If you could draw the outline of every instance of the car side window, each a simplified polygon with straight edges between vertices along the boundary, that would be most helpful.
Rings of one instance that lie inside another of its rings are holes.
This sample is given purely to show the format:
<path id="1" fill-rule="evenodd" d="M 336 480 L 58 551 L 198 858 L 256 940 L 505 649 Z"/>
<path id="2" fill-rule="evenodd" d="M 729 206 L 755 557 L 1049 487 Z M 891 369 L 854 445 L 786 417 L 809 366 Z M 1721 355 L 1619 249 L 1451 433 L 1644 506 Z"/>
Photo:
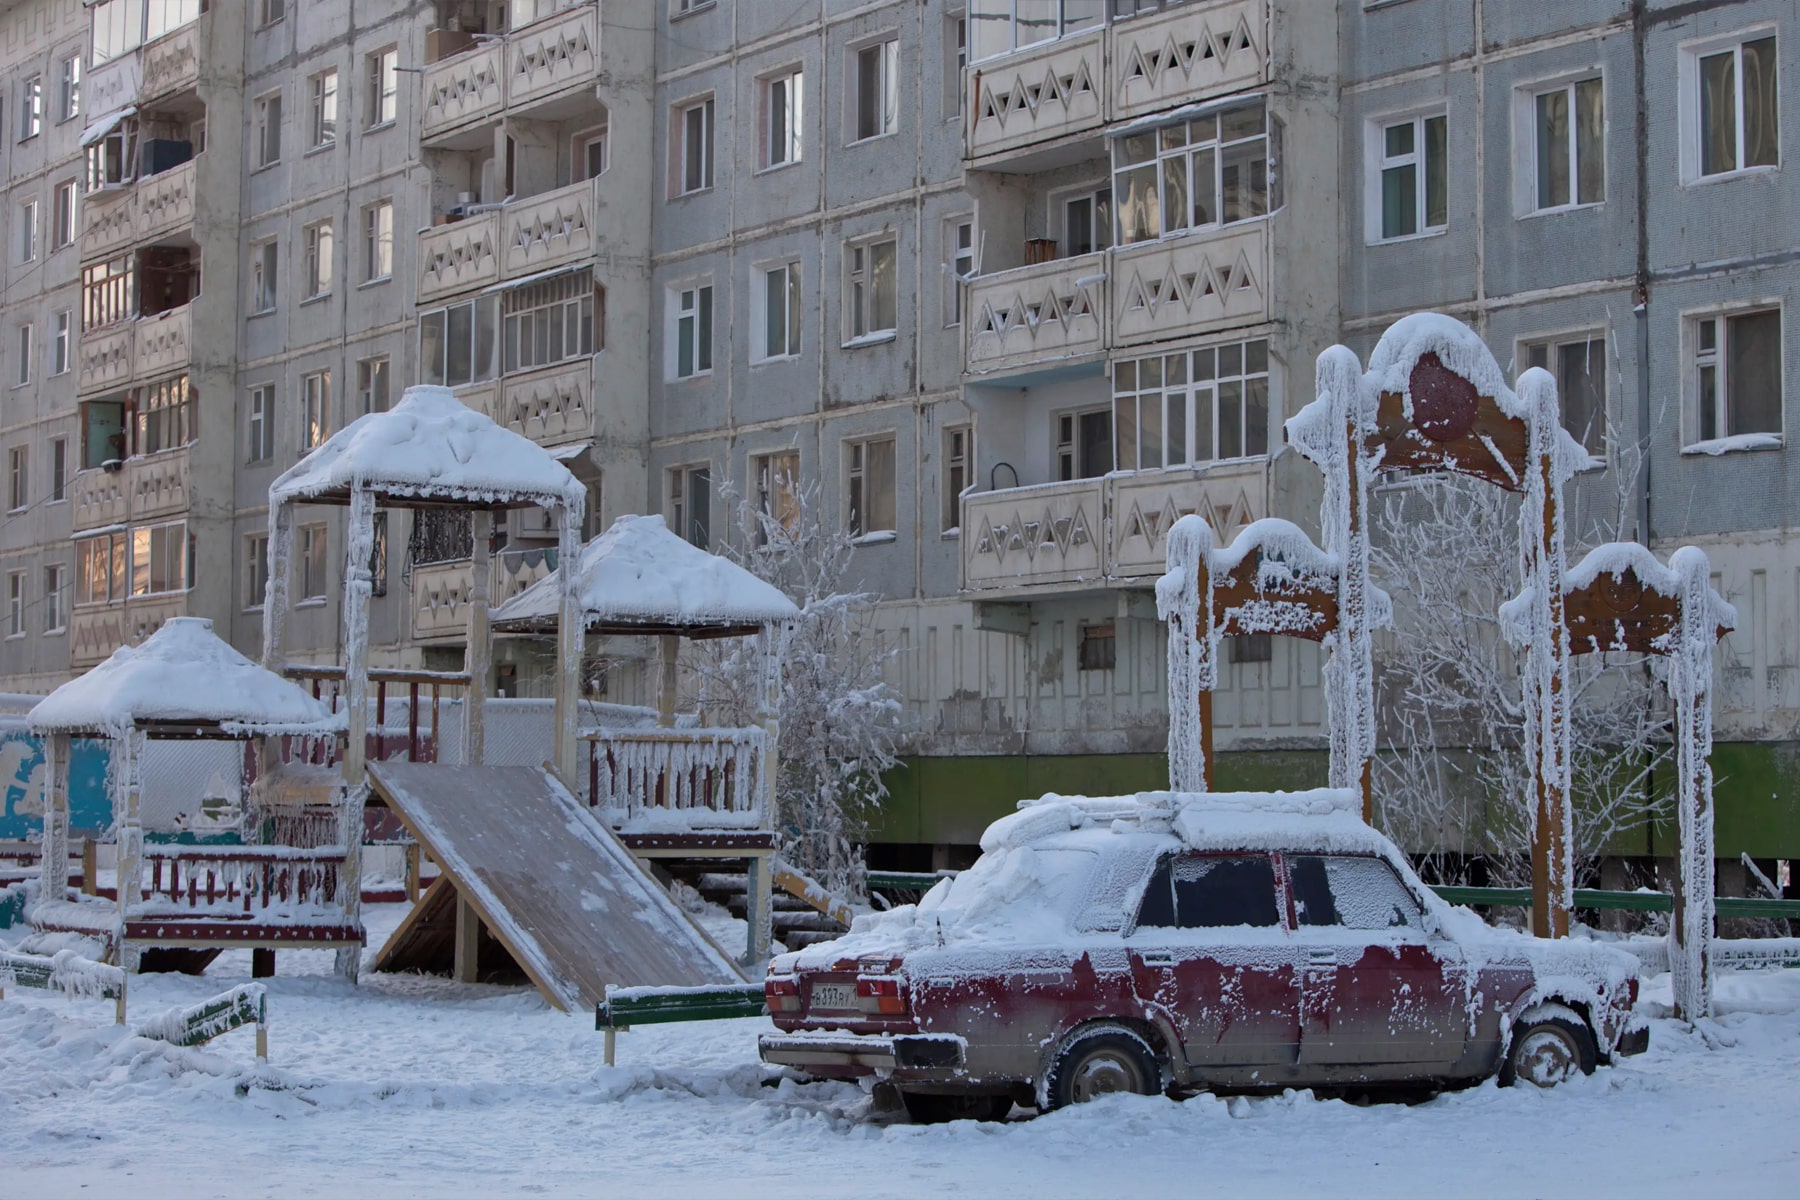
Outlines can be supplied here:
<path id="1" fill-rule="evenodd" d="M 1140 907 L 1137 925 L 1143 927 L 1213 928 L 1239 926 L 1272 927 L 1279 924 L 1274 873 L 1269 857 L 1261 855 L 1237 856 L 1185 856 L 1163 861 L 1153 877 Z"/>
<path id="2" fill-rule="evenodd" d="M 1361 931 L 1395 928 L 1424 929 L 1423 913 L 1418 901 L 1385 861 L 1373 857 L 1341 855 L 1289 856 L 1287 860 L 1299 926 L 1338 926 Z"/>

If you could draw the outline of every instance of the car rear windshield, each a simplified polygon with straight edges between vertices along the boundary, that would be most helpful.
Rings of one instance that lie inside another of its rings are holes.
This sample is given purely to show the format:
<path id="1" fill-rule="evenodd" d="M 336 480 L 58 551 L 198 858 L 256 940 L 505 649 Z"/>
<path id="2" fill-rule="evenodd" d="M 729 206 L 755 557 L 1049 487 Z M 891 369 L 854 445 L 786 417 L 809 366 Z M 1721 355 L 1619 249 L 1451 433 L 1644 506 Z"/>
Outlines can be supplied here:
<path id="1" fill-rule="evenodd" d="M 1423 926 L 1421 905 L 1386 862 L 1374 857 L 1339 855 L 1290 855 L 1286 858 L 1299 926 L 1340 926 L 1352 929 L 1419 928 Z"/>

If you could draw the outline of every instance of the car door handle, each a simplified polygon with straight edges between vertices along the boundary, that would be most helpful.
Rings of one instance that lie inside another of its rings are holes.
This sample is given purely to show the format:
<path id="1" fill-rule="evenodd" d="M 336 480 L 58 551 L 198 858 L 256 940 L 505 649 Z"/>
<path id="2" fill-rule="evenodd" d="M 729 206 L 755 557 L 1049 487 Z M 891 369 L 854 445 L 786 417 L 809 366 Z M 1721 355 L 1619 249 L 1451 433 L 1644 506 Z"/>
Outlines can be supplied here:
<path id="1" fill-rule="evenodd" d="M 1141 962 L 1147 966 L 1175 966 L 1175 957 L 1172 952 L 1149 952 L 1141 954 Z"/>

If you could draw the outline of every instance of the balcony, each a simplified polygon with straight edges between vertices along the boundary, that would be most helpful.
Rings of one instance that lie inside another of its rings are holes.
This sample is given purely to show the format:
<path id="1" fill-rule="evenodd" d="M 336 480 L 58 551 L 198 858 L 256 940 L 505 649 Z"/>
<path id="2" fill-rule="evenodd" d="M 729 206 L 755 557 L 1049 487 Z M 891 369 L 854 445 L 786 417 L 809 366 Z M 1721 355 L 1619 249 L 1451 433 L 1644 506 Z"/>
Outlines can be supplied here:
<path id="1" fill-rule="evenodd" d="M 506 376 L 501 382 L 498 410 L 492 416 L 499 423 L 545 446 L 556 446 L 594 437 L 594 358 L 583 358 L 526 374 Z"/>
<path id="2" fill-rule="evenodd" d="M 420 565 L 412 571 L 412 637 L 419 641 L 460 641 L 466 638 L 468 626 L 468 606 L 473 574 L 472 562 L 465 560 Z M 492 560 L 489 607 L 497 607 L 554 570 L 554 554 L 547 551 L 517 551 L 500 553 Z"/>
<path id="3" fill-rule="evenodd" d="M 1210 464 L 1199 470 L 1115 473 L 1106 477 L 980 493 L 964 498 L 962 588 L 973 592 L 1074 585 L 1084 588 L 1101 588 L 1151 580 L 1166 570 L 1164 541 L 1168 528 L 1181 516 L 1197 512 L 1207 519 L 1222 542 L 1267 513 L 1265 459 Z"/>
<path id="4" fill-rule="evenodd" d="M 972 374 L 1026 367 L 1105 351 L 1107 344 L 1107 252 L 1096 253 L 1017 268 L 980 277 L 971 284 L 966 302 L 970 318 L 966 323 L 965 370 Z"/>
<path id="5" fill-rule="evenodd" d="M 141 597 L 104 604 L 74 607 L 70 617 L 70 665 L 74 668 L 86 668 L 101 662 L 123 645 L 140 643 L 169 619 L 186 613 L 186 592 L 168 595 Z"/>
<path id="6" fill-rule="evenodd" d="M 85 261 L 109 257 L 134 244 L 152 242 L 194 224 L 197 158 L 124 187 L 95 193 L 82 204 L 81 258 Z"/>
<path id="7" fill-rule="evenodd" d="M 1124 346 L 1194 335 L 1269 319 L 1271 313 L 1268 293 L 1269 221 L 1255 220 L 1214 232 L 1177 237 L 1116 248 L 1111 253 L 1112 338 L 1115 345 Z"/>
<path id="8" fill-rule="evenodd" d="M 138 52 L 141 68 L 140 103 L 147 103 L 168 95 L 196 88 L 200 78 L 202 44 L 198 22 L 191 22 L 181 28 L 143 46 Z"/>
<path id="9" fill-rule="evenodd" d="M 1132 120 L 1256 86 L 1268 78 L 1269 0 L 1207 0 L 1172 7 L 1165 13 L 1116 21 L 1103 28 L 1040 44 L 976 64 L 966 72 L 966 111 L 975 114 L 967 132 L 966 157 L 979 169 L 1046 169 L 1064 164 L 1069 156 L 1055 153 L 1066 141 L 1097 132 L 1107 125 Z"/>
<path id="10" fill-rule="evenodd" d="M 763 829 L 761 770 L 769 735 L 759 727 L 583 731 L 581 736 L 588 744 L 585 786 L 589 803 L 608 824 L 626 833 L 665 833 L 725 829 Z"/>
<path id="11" fill-rule="evenodd" d="M 469 49 L 424 68 L 425 109 L 421 121 L 421 144 L 444 144 L 445 139 L 479 123 L 489 122 L 507 109 L 525 108 L 593 83 L 599 74 L 599 34 L 598 5 L 571 7 L 512 32 L 502 39 L 487 39 Z"/>
<path id="12" fill-rule="evenodd" d="M 181 448 L 126 459 L 116 471 L 89 469 L 76 472 L 70 482 L 73 527 L 76 532 L 183 514 L 189 506 L 189 448 Z"/>
<path id="13" fill-rule="evenodd" d="M 594 223 L 598 180 L 586 180 L 518 201 L 504 207 L 420 232 L 417 299 L 420 304 L 509 280 L 518 279 L 591 257 L 599 247 Z"/>
<path id="14" fill-rule="evenodd" d="M 191 361 L 192 304 L 143 317 L 83 337 L 77 346 L 77 391 L 85 395 L 103 392 L 183 371 Z"/>

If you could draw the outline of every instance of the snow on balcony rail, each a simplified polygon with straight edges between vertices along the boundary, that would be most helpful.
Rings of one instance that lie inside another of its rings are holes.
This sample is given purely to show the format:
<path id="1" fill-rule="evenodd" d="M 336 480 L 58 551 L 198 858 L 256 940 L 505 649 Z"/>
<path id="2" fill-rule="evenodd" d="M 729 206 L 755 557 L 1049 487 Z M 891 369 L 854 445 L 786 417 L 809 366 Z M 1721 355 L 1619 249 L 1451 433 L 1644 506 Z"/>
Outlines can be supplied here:
<path id="1" fill-rule="evenodd" d="M 759 828 L 762 823 L 760 772 L 769 735 L 759 727 L 591 731 L 582 736 L 589 741 L 589 801 L 610 823 L 626 832 L 669 832 L 705 828 Z"/>

